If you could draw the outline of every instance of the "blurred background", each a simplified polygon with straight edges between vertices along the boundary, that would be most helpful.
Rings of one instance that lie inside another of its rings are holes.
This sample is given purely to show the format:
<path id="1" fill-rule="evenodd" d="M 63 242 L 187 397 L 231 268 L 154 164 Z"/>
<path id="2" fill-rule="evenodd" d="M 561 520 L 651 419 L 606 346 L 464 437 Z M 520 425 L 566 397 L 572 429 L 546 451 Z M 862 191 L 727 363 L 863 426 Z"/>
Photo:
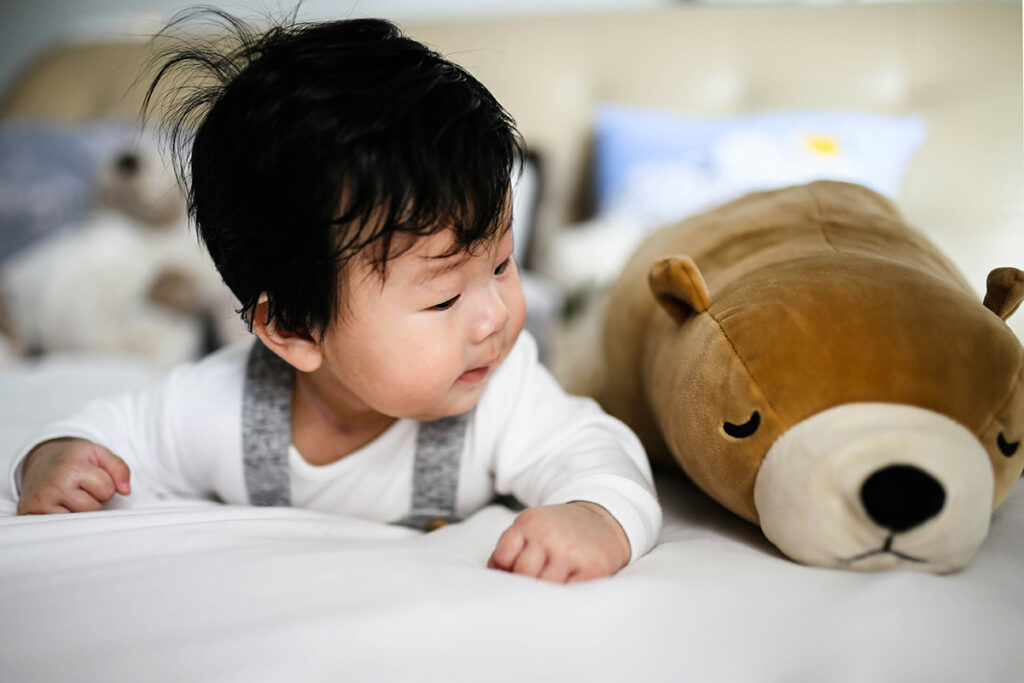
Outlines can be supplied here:
<path id="1" fill-rule="evenodd" d="M 157 31 L 178 11 L 201 4 L 215 6 L 243 16 L 254 16 L 264 12 L 291 11 L 298 2 L 282 2 L 278 0 L 234 0 L 226 2 L 203 2 L 183 0 L 1 0 L 0 8 L 0 88 L 6 88 L 19 69 L 40 52 L 55 43 L 67 40 L 109 39 L 116 36 L 129 37 Z M 476 17 L 527 16 L 565 13 L 591 13 L 670 6 L 678 3 L 667 0 L 316 0 L 304 0 L 297 16 L 305 21 L 348 17 L 385 17 L 396 21 L 455 20 Z"/>
<path id="2" fill-rule="evenodd" d="M 825 178 L 859 182 L 895 199 L 911 223 L 926 233 L 958 264 L 981 298 L 988 270 L 1005 265 L 1024 267 L 1024 168 L 1022 146 L 1021 4 L 1017 2 L 685 2 L 662 0 L 368 0 L 356 3 L 309 0 L 297 12 L 300 20 L 363 16 L 386 16 L 476 74 L 517 119 L 532 152 L 517 191 L 516 225 L 530 313 L 529 323 L 551 363 L 573 353 L 581 337 L 564 333 L 611 280 L 636 243 L 653 229 L 747 192 Z M 137 130 L 138 77 L 153 34 L 176 12 L 195 4 L 181 0 L 0 0 L 0 357 L 10 364 L 41 355 L 84 351 L 136 355 L 164 365 L 195 356 L 242 335 L 231 301 L 185 225 L 182 201 L 151 134 Z M 287 13 L 292 3 L 214 2 L 216 6 L 250 19 Z M 1024 331 L 1024 313 L 1007 321 L 1020 336 Z"/>

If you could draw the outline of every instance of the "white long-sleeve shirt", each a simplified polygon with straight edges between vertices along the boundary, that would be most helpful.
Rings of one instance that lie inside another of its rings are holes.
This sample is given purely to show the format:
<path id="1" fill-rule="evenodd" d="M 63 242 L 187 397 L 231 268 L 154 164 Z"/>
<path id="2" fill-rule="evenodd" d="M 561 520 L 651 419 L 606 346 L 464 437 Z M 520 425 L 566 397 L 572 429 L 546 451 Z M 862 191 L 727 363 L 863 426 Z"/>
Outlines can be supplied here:
<path id="1" fill-rule="evenodd" d="M 534 340 L 525 331 L 485 388 L 467 424 L 456 492 L 456 513 L 463 518 L 490 502 L 495 494 L 512 495 L 529 507 L 580 500 L 597 503 L 607 509 L 624 528 L 634 560 L 652 548 L 661 524 L 661 511 L 656 499 L 650 469 L 639 441 L 622 423 L 604 413 L 592 400 L 567 395 L 538 360 Z M 20 451 L 11 469 L 11 486 L 16 497 L 19 492 L 21 462 L 35 445 L 53 438 L 76 437 L 100 444 L 126 461 L 132 472 L 132 501 L 175 497 L 208 498 L 236 504 L 249 503 L 243 470 L 241 421 L 246 363 L 252 341 L 220 350 L 198 363 L 180 366 L 151 388 L 91 403 L 76 414 L 47 426 Z M 418 422 L 401 418 L 375 440 L 334 463 L 312 466 L 291 444 L 289 454 L 292 505 L 392 523 L 410 512 Z"/>

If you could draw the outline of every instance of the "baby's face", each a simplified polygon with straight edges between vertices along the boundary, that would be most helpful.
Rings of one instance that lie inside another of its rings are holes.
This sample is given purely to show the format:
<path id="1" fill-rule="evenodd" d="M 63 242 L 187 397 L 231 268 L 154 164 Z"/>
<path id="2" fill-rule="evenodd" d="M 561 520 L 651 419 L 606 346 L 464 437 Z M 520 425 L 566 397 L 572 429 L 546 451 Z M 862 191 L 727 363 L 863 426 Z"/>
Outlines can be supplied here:
<path id="1" fill-rule="evenodd" d="M 388 416 L 427 420 L 463 413 L 476 404 L 487 381 L 514 344 L 524 324 L 525 306 L 517 267 L 513 259 L 513 234 L 510 229 L 481 253 L 435 258 L 452 247 L 452 235 L 448 230 L 417 239 L 411 248 L 388 262 L 388 273 L 384 282 L 370 266 L 353 265 L 347 288 L 349 310 L 330 327 L 322 343 L 324 362 L 320 372 L 330 374 L 331 383 L 351 401 Z"/>

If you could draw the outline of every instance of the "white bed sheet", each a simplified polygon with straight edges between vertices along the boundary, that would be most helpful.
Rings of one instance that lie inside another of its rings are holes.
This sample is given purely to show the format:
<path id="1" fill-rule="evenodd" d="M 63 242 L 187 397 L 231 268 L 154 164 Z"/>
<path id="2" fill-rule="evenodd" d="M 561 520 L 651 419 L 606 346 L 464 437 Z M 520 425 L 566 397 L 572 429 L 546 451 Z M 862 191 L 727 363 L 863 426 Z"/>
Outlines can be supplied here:
<path id="1" fill-rule="evenodd" d="M 268 509 L 182 501 L 144 508 L 39 517 L 14 517 L 14 503 L 5 489 L 0 500 L 0 681 L 578 681 L 1024 681 L 1024 485 L 995 514 L 990 535 L 969 568 L 946 577 L 903 571 L 868 574 L 802 567 L 780 556 L 755 528 L 722 510 L 685 481 L 665 476 L 658 481 L 667 517 L 659 546 L 614 578 L 561 587 L 485 569 L 486 557 L 515 513 L 491 505 L 464 522 L 427 535 L 401 528 L 295 509 Z M 154 370 L 116 359 L 59 359 L 0 371 L 0 465 L 36 425 L 92 396 L 149 381 Z"/>

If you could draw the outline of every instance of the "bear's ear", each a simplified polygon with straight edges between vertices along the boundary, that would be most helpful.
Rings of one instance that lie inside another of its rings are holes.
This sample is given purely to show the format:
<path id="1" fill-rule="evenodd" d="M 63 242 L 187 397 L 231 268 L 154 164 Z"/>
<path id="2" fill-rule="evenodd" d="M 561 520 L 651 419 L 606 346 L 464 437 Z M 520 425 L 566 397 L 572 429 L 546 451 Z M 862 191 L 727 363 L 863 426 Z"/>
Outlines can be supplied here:
<path id="1" fill-rule="evenodd" d="M 990 272 L 987 279 L 987 290 L 983 303 L 985 307 L 991 310 L 1004 320 L 1008 319 L 1017 309 L 1024 298 L 1024 271 L 1010 267 L 996 268 Z"/>
<path id="2" fill-rule="evenodd" d="M 694 261 L 689 256 L 666 256 L 656 261 L 649 272 L 649 285 L 659 303 L 677 323 L 681 323 L 694 312 L 701 313 L 709 308 L 711 301 L 707 286 L 701 273 Z"/>

